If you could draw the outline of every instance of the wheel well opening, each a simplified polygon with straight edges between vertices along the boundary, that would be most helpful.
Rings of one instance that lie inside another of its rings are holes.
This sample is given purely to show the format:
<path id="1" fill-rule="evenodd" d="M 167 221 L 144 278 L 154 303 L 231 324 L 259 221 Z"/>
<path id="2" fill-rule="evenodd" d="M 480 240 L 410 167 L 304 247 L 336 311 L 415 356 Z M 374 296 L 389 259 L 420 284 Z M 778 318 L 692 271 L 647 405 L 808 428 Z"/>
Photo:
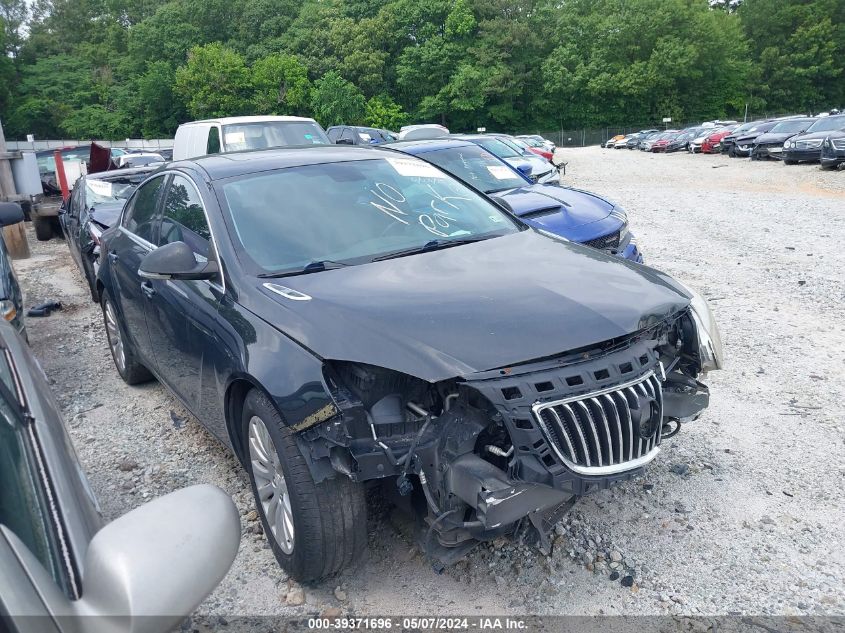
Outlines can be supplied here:
<path id="1" fill-rule="evenodd" d="M 235 452 L 241 462 L 244 460 L 244 449 L 240 429 L 241 414 L 247 395 L 255 386 L 249 380 L 243 379 L 236 379 L 229 387 L 227 391 L 226 402 L 226 424 L 230 439 Z"/>

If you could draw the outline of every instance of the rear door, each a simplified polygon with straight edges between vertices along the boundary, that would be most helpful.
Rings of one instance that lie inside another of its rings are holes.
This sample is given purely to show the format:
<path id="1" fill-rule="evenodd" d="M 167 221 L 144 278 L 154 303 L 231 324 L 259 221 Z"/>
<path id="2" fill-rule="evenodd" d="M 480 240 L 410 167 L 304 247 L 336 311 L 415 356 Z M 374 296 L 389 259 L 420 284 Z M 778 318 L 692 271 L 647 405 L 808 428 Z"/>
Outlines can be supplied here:
<path id="1" fill-rule="evenodd" d="M 118 235 L 108 242 L 109 249 L 107 254 L 117 292 L 112 298 L 121 314 L 126 336 L 130 339 L 134 350 L 149 367 L 154 359 L 145 317 L 146 295 L 150 290 L 148 281 L 139 277 L 138 270 L 142 259 L 155 248 L 153 230 L 160 215 L 159 210 L 161 195 L 168 175 L 161 175 L 147 181 L 137 190 L 129 201 L 122 217 Z"/>
<path id="2" fill-rule="evenodd" d="M 161 377 L 198 417 L 203 418 L 203 393 L 215 393 L 215 385 L 203 385 L 202 373 L 205 357 L 219 347 L 215 332 L 217 313 L 224 290 L 222 276 L 215 280 L 145 280 L 149 288 L 145 295 L 146 320 L 157 369 Z M 181 240 L 191 248 L 197 261 L 202 262 L 217 258 L 200 190 L 188 176 L 176 173 L 171 179 L 163 197 L 162 216 L 156 233 L 157 247 Z"/>
<path id="3" fill-rule="evenodd" d="M 80 216 L 85 206 L 85 180 L 83 177 L 75 186 L 69 199 L 66 204 L 65 211 L 60 214 L 60 221 L 65 238 L 72 256 L 78 266 L 82 267 L 80 252 L 79 238 Z"/>

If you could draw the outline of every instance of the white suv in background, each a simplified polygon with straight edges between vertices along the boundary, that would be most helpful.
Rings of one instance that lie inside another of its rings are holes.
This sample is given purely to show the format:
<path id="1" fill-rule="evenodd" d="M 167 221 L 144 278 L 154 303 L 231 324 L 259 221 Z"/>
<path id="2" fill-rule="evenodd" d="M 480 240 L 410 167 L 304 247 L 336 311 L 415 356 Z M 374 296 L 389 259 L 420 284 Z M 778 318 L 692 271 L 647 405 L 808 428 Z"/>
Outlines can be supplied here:
<path id="1" fill-rule="evenodd" d="M 203 120 L 181 124 L 176 132 L 173 149 L 173 160 L 183 160 L 206 155 L 254 149 L 262 149 L 292 145 L 331 144 L 323 128 L 312 118 L 289 116 L 245 116 Z"/>

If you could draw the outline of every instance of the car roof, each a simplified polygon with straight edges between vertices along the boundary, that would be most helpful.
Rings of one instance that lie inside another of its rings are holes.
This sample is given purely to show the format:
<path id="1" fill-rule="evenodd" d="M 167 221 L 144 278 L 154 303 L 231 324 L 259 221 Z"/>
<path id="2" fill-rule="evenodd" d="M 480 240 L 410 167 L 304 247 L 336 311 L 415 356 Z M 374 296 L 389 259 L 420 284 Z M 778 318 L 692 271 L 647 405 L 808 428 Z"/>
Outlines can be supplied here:
<path id="1" fill-rule="evenodd" d="M 167 169 L 184 169 L 199 168 L 205 172 L 211 180 L 217 180 L 260 172 L 301 166 L 383 158 L 396 158 L 395 153 L 372 146 L 359 147 L 344 145 L 310 145 L 223 153 L 170 163 Z"/>
<path id="2" fill-rule="evenodd" d="M 114 169 L 85 175 L 87 179 L 100 180 L 108 180 L 137 175 L 148 174 L 153 172 L 160 168 L 160 166 L 138 166 L 140 167 L 118 169 Z"/>
<path id="3" fill-rule="evenodd" d="M 198 124 L 202 124 L 215 123 L 223 125 L 255 123 L 262 122 L 297 121 L 314 122 L 314 118 L 294 116 L 241 116 L 239 117 L 226 117 L 213 119 L 209 119 L 187 122 L 181 125 L 188 126 Z"/>
<path id="4" fill-rule="evenodd" d="M 446 138 L 425 139 L 393 142 L 385 145 L 385 147 L 398 149 L 403 151 L 410 150 L 417 150 L 412 153 L 418 153 L 456 147 L 477 147 L 477 145 L 468 140 L 459 139 L 446 137 Z"/>

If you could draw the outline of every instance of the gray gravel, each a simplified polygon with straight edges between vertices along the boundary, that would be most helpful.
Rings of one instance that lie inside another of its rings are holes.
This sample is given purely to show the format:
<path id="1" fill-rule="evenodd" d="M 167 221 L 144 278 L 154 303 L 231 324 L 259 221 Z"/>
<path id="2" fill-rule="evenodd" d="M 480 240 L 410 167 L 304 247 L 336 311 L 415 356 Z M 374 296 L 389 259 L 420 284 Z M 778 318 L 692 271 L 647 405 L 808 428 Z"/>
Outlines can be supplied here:
<path id="1" fill-rule="evenodd" d="M 707 296 L 723 329 L 728 368 L 709 377 L 713 400 L 706 414 L 664 445 L 664 450 L 642 478 L 581 501 L 557 529 L 552 555 L 544 556 L 529 545 L 503 539 L 478 548 L 467 560 L 437 576 L 407 537 L 402 518 L 372 500 L 369 557 L 355 569 L 319 586 L 302 588 L 290 583 L 271 556 L 254 513 L 246 479 L 233 458 L 157 383 L 131 388 L 121 383 L 109 357 L 99 309 L 91 303 L 63 242 L 37 243 L 30 232 L 33 259 L 15 262 L 29 305 L 56 298 L 66 307 L 49 318 L 28 320 L 31 343 L 58 397 L 80 457 L 109 520 L 158 495 L 192 483 L 210 482 L 230 492 L 242 513 L 243 538 L 238 558 L 225 580 L 198 612 L 211 615 L 402 614 L 833 614 L 844 614 L 845 438 L 842 404 L 845 394 L 845 173 L 712 156 L 658 155 L 590 148 L 562 152 L 570 162 L 565 182 L 609 196 L 625 207 L 648 263 L 678 277 Z"/>

